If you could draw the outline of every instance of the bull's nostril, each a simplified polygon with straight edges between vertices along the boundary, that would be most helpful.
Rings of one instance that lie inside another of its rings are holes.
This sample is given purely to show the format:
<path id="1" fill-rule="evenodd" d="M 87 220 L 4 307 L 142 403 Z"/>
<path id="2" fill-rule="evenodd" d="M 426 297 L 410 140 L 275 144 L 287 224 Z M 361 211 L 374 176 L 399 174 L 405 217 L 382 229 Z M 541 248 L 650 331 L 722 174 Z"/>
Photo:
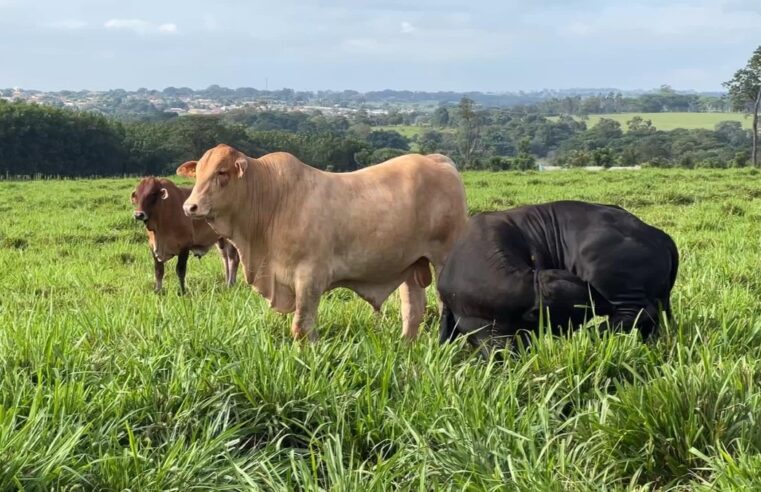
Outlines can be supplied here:
<path id="1" fill-rule="evenodd" d="M 134 219 L 137 220 L 144 221 L 146 217 L 144 212 L 135 212 L 134 215 Z"/>
<path id="2" fill-rule="evenodd" d="M 192 204 L 191 206 L 190 204 L 189 211 L 192 212 L 196 212 L 198 207 L 196 204 Z"/>

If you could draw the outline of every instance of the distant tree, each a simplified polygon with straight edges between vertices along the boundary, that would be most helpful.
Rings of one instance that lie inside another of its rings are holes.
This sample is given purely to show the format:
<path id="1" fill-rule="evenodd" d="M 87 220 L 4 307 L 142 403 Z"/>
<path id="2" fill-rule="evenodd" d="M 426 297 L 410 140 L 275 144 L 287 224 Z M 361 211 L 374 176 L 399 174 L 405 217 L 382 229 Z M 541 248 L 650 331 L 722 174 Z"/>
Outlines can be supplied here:
<path id="1" fill-rule="evenodd" d="M 752 117 L 752 138 L 751 161 L 754 167 L 758 165 L 758 124 L 759 110 L 761 107 L 761 46 L 759 46 L 748 61 L 746 66 L 736 71 L 732 79 L 723 84 L 728 90 L 731 101 L 734 109 L 749 112 Z"/>
<path id="2" fill-rule="evenodd" d="M 372 131 L 370 125 L 364 122 L 359 122 L 349 126 L 348 133 L 352 136 L 359 139 L 366 139 Z"/>
<path id="3" fill-rule="evenodd" d="M 628 132 L 633 135 L 644 135 L 652 133 L 656 131 L 656 128 L 652 124 L 652 120 L 645 120 L 640 116 L 634 116 L 631 120 L 627 121 Z"/>
<path id="4" fill-rule="evenodd" d="M 748 142 L 748 136 L 750 132 L 742 128 L 741 122 L 737 121 L 722 121 L 717 123 L 714 130 L 717 138 L 721 141 L 734 147 L 744 147 Z"/>
<path id="5" fill-rule="evenodd" d="M 536 159 L 531 153 L 531 145 L 529 139 L 523 139 L 518 144 L 518 153 L 512 162 L 513 168 L 520 170 L 529 170 L 536 169 Z"/>
<path id="6" fill-rule="evenodd" d="M 463 159 L 463 163 L 467 168 L 472 164 L 474 159 L 480 151 L 481 145 L 481 139 L 482 115 L 475 110 L 475 104 L 473 100 L 467 97 L 463 97 L 458 106 L 458 117 L 459 121 L 458 136 L 458 150 Z"/>
<path id="7" fill-rule="evenodd" d="M 372 146 L 379 149 L 382 148 L 392 148 L 404 150 L 409 150 L 409 140 L 396 131 L 390 130 L 376 130 L 369 133 L 366 138 L 367 142 Z"/>
<path id="8" fill-rule="evenodd" d="M 579 149 L 574 149 L 569 152 L 565 157 L 563 161 L 563 165 L 570 167 L 583 167 L 587 166 L 591 163 L 592 159 L 590 153 L 587 151 Z"/>
<path id="9" fill-rule="evenodd" d="M 486 155 L 503 156 L 510 156 L 515 155 L 516 150 L 504 127 L 493 125 L 484 128 L 482 140 Z"/>
<path id="10" fill-rule="evenodd" d="M 418 147 L 421 153 L 428 154 L 442 151 L 443 135 L 441 132 L 434 130 L 425 130 L 418 138 Z"/>
<path id="11" fill-rule="evenodd" d="M 435 127 L 443 128 L 448 126 L 450 119 L 449 110 L 445 107 L 440 105 L 433 113 L 431 117 L 431 124 Z"/>
<path id="12" fill-rule="evenodd" d="M 612 167 L 615 161 L 614 155 L 611 149 L 606 147 L 607 148 L 595 149 L 591 154 L 592 161 L 595 166 L 600 166 L 606 168 Z"/>

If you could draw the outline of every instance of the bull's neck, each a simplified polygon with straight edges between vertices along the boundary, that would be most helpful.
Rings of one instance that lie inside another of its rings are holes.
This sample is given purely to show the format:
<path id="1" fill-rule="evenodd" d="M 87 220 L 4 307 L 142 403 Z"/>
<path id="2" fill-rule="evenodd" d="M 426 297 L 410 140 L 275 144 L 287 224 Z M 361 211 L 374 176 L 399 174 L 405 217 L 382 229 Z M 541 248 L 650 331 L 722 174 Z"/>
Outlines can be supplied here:
<path id="1" fill-rule="evenodd" d="M 250 158 L 247 172 L 244 174 L 245 184 L 245 195 L 238 197 L 242 206 L 233 212 L 231 221 L 233 237 L 231 238 L 241 251 L 242 259 L 247 268 L 255 267 L 254 263 L 258 263 L 264 260 L 263 256 L 268 254 L 268 243 L 277 227 L 288 227 L 288 224 L 277 224 L 281 219 L 281 210 L 287 209 L 292 201 L 298 198 L 302 171 L 301 167 L 287 165 L 280 163 L 276 164 L 263 160 Z"/>

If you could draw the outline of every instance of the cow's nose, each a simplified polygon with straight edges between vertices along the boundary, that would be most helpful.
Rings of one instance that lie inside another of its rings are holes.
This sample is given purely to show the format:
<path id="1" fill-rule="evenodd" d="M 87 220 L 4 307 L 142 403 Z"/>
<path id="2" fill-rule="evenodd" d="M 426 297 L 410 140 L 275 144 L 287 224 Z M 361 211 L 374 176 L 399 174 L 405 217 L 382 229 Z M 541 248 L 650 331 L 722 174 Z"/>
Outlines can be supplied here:
<path id="1" fill-rule="evenodd" d="M 147 218 L 146 214 L 142 211 L 136 211 L 134 214 L 134 219 L 136 220 L 143 221 L 147 220 Z"/>
<path id="2" fill-rule="evenodd" d="M 185 211 L 186 215 L 190 215 L 194 214 L 197 210 L 198 208 L 197 204 L 189 204 L 185 203 L 183 207 Z"/>

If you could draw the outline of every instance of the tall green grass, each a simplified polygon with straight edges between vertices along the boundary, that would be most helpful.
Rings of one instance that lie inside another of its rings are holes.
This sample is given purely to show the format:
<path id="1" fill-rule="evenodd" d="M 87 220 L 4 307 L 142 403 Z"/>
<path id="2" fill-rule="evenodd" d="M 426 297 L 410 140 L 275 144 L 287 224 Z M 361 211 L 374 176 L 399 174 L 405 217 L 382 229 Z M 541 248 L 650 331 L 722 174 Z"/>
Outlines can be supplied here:
<path id="1" fill-rule="evenodd" d="M 164 294 L 152 294 L 152 264 L 141 225 L 132 221 L 129 196 L 134 180 L 0 182 L 0 488 L 143 490 L 530 490 L 751 490 L 761 481 L 761 274 L 761 175 L 754 170 L 692 171 L 643 170 L 638 172 L 470 173 L 465 175 L 471 213 L 569 197 L 618 204 L 671 233 L 681 249 L 682 265 L 673 298 L 676 318 L 653 343 L 643 344 L 637 334 L 603 333 L 591 327 L 564 339 L 539 335 L 533 347 L 503 361 L 483 360 L 462 344 L 438 347 L 435 334 L 437 318 L 433 291 L 429 292 L 428 329 L 415 345 L 400 341 L 401 323 L 396 296 L 378 314 L 346 290 L 325 296 L 320 309 L 320 341 L 312 345 L 291 342 L 287 317 L 275 314 L 245 285 L 224 289 L 221 262 L 214 254 L 189 264 L 188 295 L 179 297 L 173 270 L 168 268 Z"/>

